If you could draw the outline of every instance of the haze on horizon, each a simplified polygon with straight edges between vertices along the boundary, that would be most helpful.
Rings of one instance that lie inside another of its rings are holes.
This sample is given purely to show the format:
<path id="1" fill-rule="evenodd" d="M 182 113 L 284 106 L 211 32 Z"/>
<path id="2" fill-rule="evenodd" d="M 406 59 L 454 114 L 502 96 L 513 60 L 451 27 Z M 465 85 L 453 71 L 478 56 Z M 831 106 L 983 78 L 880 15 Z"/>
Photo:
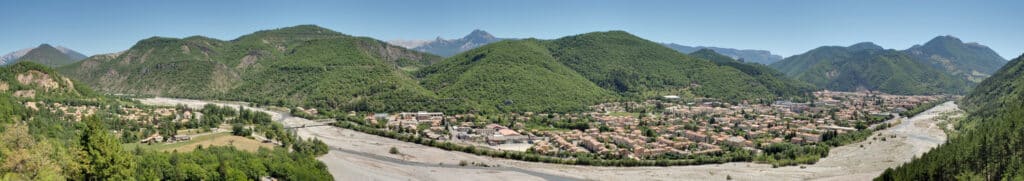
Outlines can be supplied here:
<path id="1" fill-rule="evenodd" d="M 309 1 L 301 3 L 265 0 L 251 1 L 169 1 L 147 2 L 112 0 L 70 2 L 49 0 L 34 1 L 1 1 L 0 20 L 10 25 L 0 30 L 0 52 L 5 53 L 46 43 L 68 47 L 88 55 L 117 52 L 127 49 L 139 40 L 154 36 L 181 37 L 199 35 L 228 40 L 256 31 L 305 24 L 314 24 L 355 36 L 366 36 L 382 40 L 428 40 L 437 37 L 458 38 L 475 29 L 485 30 L 499 37 L 549 39 L 594 31 L 623 30 L 653 41 L 687 45 L 769 50 L 775 54 L 790 56 L 824 45 L 849 45 L 860 42 L 871 41 L 886 48 L 905 49 L 915 44 L 921 44 L 938 35 L 953 35 L 967 42 L 977 42 L 989 46 L 1005 58 L 1018 57 L 1024 50 L 1024 35 L 1019 30 L 1024 27 L 1024 11 L 1015 8 L 1024 6 L 1022 1 L 963 1 L 945 2 L 923 1 L 767 1 L 745 2 L 653 1 L 643 3 L 600 1 L 544 1 L 486 2 L 457 0 L 436 2 L 376 1 Z"/>

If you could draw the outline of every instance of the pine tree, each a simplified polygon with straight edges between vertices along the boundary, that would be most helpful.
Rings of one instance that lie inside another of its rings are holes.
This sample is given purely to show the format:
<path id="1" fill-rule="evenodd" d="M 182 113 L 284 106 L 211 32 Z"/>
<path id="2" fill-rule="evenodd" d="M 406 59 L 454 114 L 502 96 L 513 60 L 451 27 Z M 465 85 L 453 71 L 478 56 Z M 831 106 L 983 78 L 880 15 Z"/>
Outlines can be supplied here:
<path id="1" fill-rule="evenodd" d="M 81 137 L 80 143 L 85 153 L 84 158 L 80 160 L 85 167 L 83 171 L 85 180 L 129 180 L 133 179 L 132 173 L 135 169 L 134 157 L 123 149 L 119 141 L 111 135 L 107 129 L 102 124 L 99 118 L 93 116 L 85 119 L 86 129 Z"/>

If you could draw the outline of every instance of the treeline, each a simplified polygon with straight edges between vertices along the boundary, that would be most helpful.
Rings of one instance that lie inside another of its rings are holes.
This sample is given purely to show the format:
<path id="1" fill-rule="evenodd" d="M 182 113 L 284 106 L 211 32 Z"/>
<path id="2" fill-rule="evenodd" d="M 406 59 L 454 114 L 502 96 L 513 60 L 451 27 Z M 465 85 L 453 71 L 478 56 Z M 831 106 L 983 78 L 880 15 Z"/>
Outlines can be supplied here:
<path id="1" fill-rule="evenodd" d="M 277 140 L 283 148 L 291 148 L 295 152 L 318 156 L 325 154 L 329 151 L 327 145 L 319 139 L 315 138 L 304 140 L 300 138 L 293 132 L 287 131 L 281 123 L 272 121 L 271 115 L 264 112 L 247 109 L 242 107 L 234 108 L 230 106 L 220 106 L 212 104 L 206 104 L 201 110 L 204 116 L 203 123 L 219 125 L 223 122 L 224 117 L 230 118 L 228 122 L 232 124 L 232 134 L 237 136 L 252 137 L 252 133 L 261 133 L 266 139 L 273 140 Z M 246 128 L 247 125 L 253 128 Z"/>
<path id="2" fill-rule="evenodd" d="M 914 107 L 902 113 L 904 115 L 909 118 L 935 107 L 936 106 L 945 102 L 945 100 L 937 100 L 935 101 L 927 102 Z"/>
<path id="3" fill-rule="evenodd" d="M 827 157 L 831 148 L 832 147 L 845 145 L 866 140 L 869 137 L 877 130 L 881 130 L 888 127 L 888 123 L 883 123 L 874 129 L 864 129 L 840 134 L 835 131 L 827 131 L 822 134 L 822 141 L 814 144 L 799 145 L 785 142 L 779 143 L 774 143 L 759 148 L 765 152 L 754 157 L 755 162 L 771 164 L 775 167 L 787 166 L 803 164 L 811 164 L 815 163 L 821 158 Z"/>

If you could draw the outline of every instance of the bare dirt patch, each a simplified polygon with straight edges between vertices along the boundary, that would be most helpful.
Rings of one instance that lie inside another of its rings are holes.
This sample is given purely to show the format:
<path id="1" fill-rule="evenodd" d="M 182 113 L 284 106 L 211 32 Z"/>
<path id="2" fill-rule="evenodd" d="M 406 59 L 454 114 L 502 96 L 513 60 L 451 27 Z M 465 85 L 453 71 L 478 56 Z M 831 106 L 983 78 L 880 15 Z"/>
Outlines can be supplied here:
<path id="1" fill-rule="evenodd" d="M 59 85 L 56 81 L 52 79 L 50 75 L 39 71 L 33 70 L 28 71 L 28 72 L 16 75 L 18 82 L 24 85 L 29 85 L 34 84 L 47 90 L 55 89 L 59 87 Z"/>
<path id="2" fill-rule="evenodd" d="M 19 90 L 14 93 L 13 96 L 17 97 L 26 98 L 34 98 L 35 96 L 35 90 Z"/>

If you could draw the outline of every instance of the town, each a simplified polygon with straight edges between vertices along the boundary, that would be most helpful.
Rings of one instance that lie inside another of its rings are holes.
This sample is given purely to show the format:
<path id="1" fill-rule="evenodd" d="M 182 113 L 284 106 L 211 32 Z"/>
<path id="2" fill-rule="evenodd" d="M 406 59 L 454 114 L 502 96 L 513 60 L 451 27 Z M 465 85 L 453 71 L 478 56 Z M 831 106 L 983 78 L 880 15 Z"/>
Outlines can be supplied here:
<path id="1" fill-rule="evenodd" d="M 950 97 L 942 95 L 922 96 L 891 95 L 875 92 L 841 92 L 822 91 L 814 93 L 815 100 L 807 102 L 774 101 L 766 104 L 756 103 L 740 103 L 734 104 L 706 99 L 683 100 L 676 96 L 665 96 L 659 99 L 640 102 L 617 102 L 594 105 L 589 112 L 570 114 L 511 113 L 507 115 L 486 117 L 470 114 L 445 115 L 438 112 L 407 112 L 394 114 L 378 113 L 364 117 L 369 124 L 380 125 L 381 129 L 409 133 L 415 133 L 427 138 L 499 150 L 523 151 L 552 156 L 562 156 L 580 154 L 591 154 L 606 158 L 651 159 L 720 153 L 726 151 L 725 147 L 746 150 L 756 153 L 761 152 L 760 148 L 772 143 L 814 144 L 842 134 L 875 127 L 889 120 L 899 119 L 899 115 L 922 104 L 936 102 Z"/>

